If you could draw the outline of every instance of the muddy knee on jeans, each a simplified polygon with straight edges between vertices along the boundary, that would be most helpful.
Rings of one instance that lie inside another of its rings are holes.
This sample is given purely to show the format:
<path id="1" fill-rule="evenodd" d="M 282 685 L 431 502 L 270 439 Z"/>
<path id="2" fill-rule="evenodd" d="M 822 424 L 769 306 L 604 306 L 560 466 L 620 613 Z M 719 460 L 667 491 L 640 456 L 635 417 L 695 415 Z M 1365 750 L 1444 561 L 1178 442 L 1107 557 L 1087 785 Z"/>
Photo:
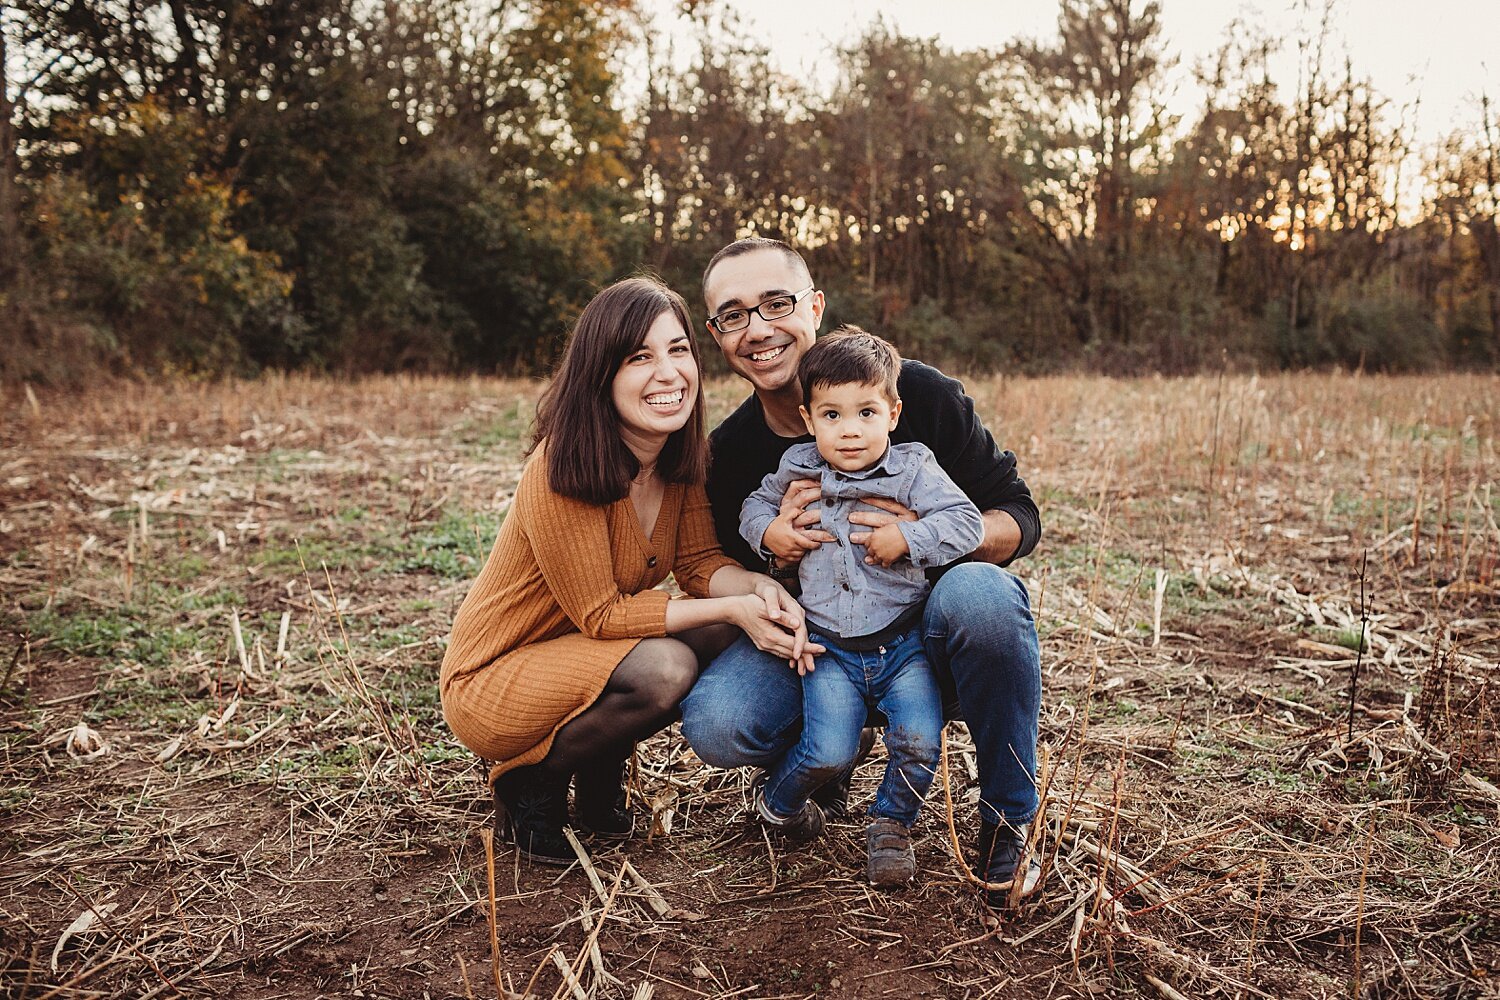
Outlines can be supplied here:
<path id="1" fill-rule="evenodd" d="M 935 776 L 939 752 L 938 744 L 924 734 L 897 725 L 886 730 L 885 741 L 889 760 L 886 776 L 887 782 L 894 780 L 900 789 L 889 789 L 890 793 L 897 796 L 893 803 L 906 803 L 899 807 L 903 810 L 909 806 L 918 808 Z M 906 802 L 907 795 L 916 797 L 914 801 Z M 910 822 L 910 817 L 904 817 L 905 822 Z"/>
<path id="2" fill-rule="evenodd" d="M 819 785 L 840 776 L 852 766 L 858 753 L 858 741 L 811 739 L 802 749 L 803 756 L 799 768 L 808 775 L 811 782 Z"/>
<path id="3" fill-rule="evenodd" d="M 896 725 L 888 728 L 884 735 L 884 742 L 889 756 L 908 759 L 937 761 L 940 746 L 926 735 L 912 730 L 904 726 Z"/>

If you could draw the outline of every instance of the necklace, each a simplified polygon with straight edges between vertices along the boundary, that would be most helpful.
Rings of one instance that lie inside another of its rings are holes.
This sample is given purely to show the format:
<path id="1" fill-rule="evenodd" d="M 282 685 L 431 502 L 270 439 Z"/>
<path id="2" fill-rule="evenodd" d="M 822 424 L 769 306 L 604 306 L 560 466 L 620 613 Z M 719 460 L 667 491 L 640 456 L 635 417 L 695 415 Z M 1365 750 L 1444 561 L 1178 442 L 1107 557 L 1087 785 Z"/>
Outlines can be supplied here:
<path id="1" fill-rule="evenodd" d="M 636 484 L 643 484 L 655 475 L 657 463 L 654 462 L 648 465 L 643 464 L 640 470 L 633 479 L 632 482 Z"/>

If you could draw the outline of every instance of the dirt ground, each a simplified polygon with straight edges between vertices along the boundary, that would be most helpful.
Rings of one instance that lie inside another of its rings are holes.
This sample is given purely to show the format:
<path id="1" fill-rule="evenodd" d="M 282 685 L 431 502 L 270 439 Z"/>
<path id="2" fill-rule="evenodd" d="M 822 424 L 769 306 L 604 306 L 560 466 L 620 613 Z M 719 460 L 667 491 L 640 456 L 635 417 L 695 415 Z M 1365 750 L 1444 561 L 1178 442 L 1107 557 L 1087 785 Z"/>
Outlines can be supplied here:
<path id="1" fill-rule="evenodd" d="M 546 997 L 1435 997 L 1500 996 L 1500 744 L 1497 739 L 1500 379 L 1308 375 L 1267 378 L 970 380 L 978 408 L 1040 498 L 1046 534 L 1037 552 L 1013 567 L 1029 584 L 1043 642 L 1043 890 L 995 923 L 953 853 L 945 790 L 961 845 L 976 829 L 973 751 L 962 724 L 949 726 L 947 766 L 919 825 L 917 886 L 879 893 L 863 882 L 863 821 L 840 821 L 811 849 L 784 851 L 746 822 L 748 774 L 706 768 L 672 731 L 641 745 L 631 786 L 640 834 L 622 847 L 581 842 L 588 867 L 534 868 L 494 844 L 494 966 L 484 831 L 491 818 L 478 763 L 442 726 L 435 679 L 451 617 L 488 549 L 520 470 L 536 383 L 402 378 L 115 385 L 77 396 L 10 390 L 0 400 L 0 994 L 9 997 L 494 997 L 498 992 Z M 857 806 L 872 796 L 884 761 L 878 749 L 854 783 Z M 712 419 L 728 411 L 739 388 L 710 386 Z"/>

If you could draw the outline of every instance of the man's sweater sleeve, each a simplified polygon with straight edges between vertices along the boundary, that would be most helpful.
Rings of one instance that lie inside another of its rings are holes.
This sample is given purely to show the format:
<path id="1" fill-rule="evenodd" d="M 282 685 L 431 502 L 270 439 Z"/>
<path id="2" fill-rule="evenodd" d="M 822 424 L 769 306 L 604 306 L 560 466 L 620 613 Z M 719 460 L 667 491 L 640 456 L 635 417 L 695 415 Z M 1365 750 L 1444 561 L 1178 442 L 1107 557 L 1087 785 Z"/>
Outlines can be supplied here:
<path id="1" fill-rule="evenodd" d="M 714 532 L 725 554 L 749 570 L 764 572 L 766 563 L 740 536 L 740 517 L 742 504 L 754 485 L 754 479 L 742 483 L 741 467 L 742 459 L 734 453 L 738 445 L 731 418 L 710 436 L 711 461 L 706 490 L 711 509 Z"/>
<path id="2" fill-rule="evenodd" d="M 962 383 L 923 365 L 914 374 L 922 397 L 921 422 L 915 437 L 934 451 L 940 465 L 981 511 L 1000 510 L 1009 513 L 1020 527 L 1021 541 L 1016 551 L 1002 566 L 1032 552 L 1041 536 L 1040 514 L 1028 487 L 1018 474 L 1016 457 L 1012 451 L 1002 451 L 976 413 L 973 400 L 965 393 Z"/>

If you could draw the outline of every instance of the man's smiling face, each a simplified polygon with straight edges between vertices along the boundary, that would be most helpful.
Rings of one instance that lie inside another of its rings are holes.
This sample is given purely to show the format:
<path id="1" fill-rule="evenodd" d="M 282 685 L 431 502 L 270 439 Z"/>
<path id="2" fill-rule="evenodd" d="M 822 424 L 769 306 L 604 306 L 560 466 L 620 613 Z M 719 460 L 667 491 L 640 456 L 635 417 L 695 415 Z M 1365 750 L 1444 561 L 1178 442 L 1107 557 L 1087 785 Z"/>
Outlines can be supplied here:
<path id="1" fill-rule="evenodd" d="M 748 327 L 734 332 L 721 333 L 710 323 L 709 328 L 732 370 L 752 383 L 758 392 L 775 392 L 795 383 L 797 367 L 804 352 L 813 344 L 825 305 L 821 291 L 815 291 L 800 300 L 788 315 L 768 321 L 757 313 L 750 314 Z M 795 260 L 772 247 L 722 259 L 711 272 L 705 285 L 705 301 L 711 318 L 733 309 L 752 309 L 771 299 L 796 295 L 813 283 L 805 271 Z"/>

